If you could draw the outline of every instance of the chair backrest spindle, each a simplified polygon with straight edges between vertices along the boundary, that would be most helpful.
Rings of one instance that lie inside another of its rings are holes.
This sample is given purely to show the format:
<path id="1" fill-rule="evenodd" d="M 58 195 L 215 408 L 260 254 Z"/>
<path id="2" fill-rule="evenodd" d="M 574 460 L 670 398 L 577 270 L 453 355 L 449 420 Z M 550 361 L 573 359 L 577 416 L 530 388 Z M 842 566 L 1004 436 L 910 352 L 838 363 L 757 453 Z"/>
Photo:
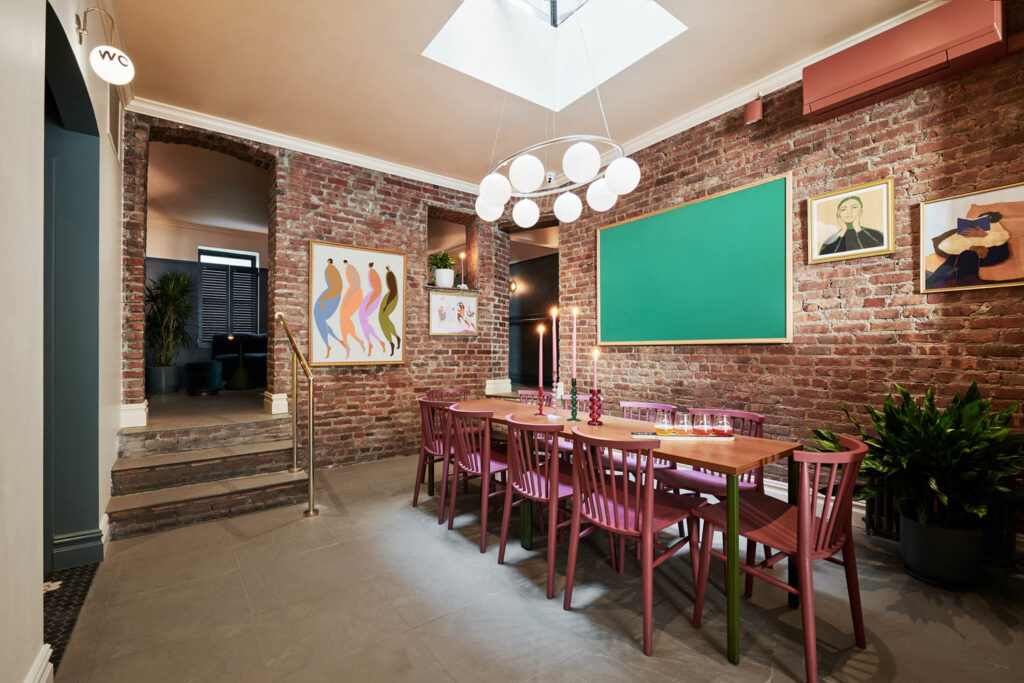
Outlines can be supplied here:
<path id="1" fill-rule="evenodd" d="M 852 498 L 856 481 L 867 447 L 864 443 L 850 437 L 840 436 L 839 443 L 846 450 L 842 452 L 828 453 L 796 451 L 792 456 L 800 465 L 800 483 L 798 499 L 800 538 L 812 544 L 810 548 L 801 548 L 801 552 L 809 552 L 813 557 L 829 556 L 839 549 L 848 530 L 852 512 Z M 820 517 L 816 512 L 820 503 L 821 509 Z M 817 529 L 812 528 L 816 522 Z"/>

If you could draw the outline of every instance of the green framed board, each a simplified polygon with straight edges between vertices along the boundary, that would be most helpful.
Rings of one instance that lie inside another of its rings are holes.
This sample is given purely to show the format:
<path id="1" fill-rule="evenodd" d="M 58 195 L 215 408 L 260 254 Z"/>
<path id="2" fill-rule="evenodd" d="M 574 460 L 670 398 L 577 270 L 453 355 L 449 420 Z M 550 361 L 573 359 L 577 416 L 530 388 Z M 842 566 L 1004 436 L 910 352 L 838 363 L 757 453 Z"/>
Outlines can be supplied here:
<path id="1" fill-rule="evenodd" d="M 792 341 L 791 174 L 785 174 L 597 230 L 598 344 L 602 345 L 746 343 L 787 343 Z"/>

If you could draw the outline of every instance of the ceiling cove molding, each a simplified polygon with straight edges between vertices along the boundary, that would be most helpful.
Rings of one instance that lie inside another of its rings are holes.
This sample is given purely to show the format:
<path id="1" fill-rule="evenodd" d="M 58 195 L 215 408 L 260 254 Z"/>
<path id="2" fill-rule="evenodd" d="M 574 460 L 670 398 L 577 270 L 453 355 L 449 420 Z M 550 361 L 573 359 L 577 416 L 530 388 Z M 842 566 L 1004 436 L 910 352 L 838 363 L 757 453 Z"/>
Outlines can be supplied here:
<path id="1" fill-rule="evenodd" d="M 479 192 L 476 184 L 331 146 L 215 116 L 145 98 L 135 97 L 125 108 L 129 111 L 164 119 L 254 141 L 390 174 L 396 176 L 439 186 L 475 195 Z"/>
<path id="2" fill-rule="evenodd" d="M 626 141 L 623 145 L 626 154 L 632 154 L 742 106 L 756 98 L 758 92 L 766 95 L 801 80 L 803 68 L 807 66 L 945 4 L 945 0 L 927 0 L 916 7 L 836 44 L 757 81 L 753 82 L 722 97 L 663 124 L 641 135 Z"/>
<path id="3" fill-rule="evenodd" d="M 207 233 L 216 233 L 236 236 L 241 235 L 266 237 L 269 233 L 269 229 L 265 227 L 261 229 L 238 227 L 233 228 L 172 218 L 157 214 L 147 213 L 147 228 L 152 227 L 168 230 L 186 230 Z"/>

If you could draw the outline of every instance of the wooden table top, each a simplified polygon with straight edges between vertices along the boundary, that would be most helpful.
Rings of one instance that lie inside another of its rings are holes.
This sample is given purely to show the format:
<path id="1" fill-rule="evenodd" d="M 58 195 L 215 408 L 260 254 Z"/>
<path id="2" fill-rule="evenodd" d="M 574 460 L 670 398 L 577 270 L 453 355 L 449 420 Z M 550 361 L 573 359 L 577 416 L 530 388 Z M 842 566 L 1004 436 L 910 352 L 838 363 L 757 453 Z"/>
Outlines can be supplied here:
<path id="1" fill-rule="evenodd" d="M 736 436 L 733 441 L 714 442 L 704 441 L 691 442 L 676 440 L 663 440 L 654 453 L 660 458 L 721 473 L 738 475 L 790 456 L 794 450 L 802 449 L 802 444 L 763 438 Z M 570 423 L 564 420 L 570 416 L 570 411 L 545 407 L 544 413 L 559 415 L 563 426 L 562 435 L 571 437 L 572 426 L 576 426 L 582 435 L 613 440 L 630 440 L 633 431 L 653 431 L 653 425 L 647 422 L 603 415 L 601 427 L 586 425 L 587 414 L 577 413 L 582 422 Z M 559 421 L 535 415 L 537 407 L 499 399 L 492 398 L 464 401 L 457 405 L 464 410 L 493 412 L 493 422 L 505 423 L 506 416 L 513 413 L 518 421 L 552 424 Z"/>

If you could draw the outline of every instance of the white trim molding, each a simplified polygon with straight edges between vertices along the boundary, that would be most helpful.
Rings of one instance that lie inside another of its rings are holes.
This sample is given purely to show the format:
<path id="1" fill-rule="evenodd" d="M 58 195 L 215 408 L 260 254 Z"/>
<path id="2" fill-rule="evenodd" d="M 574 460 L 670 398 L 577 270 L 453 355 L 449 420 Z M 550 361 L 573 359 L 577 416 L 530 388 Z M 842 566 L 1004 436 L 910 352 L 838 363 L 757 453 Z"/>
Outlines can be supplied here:
<path id="1" fill-rule="evenodd" d="M 52 646 L 44 642 L 38 652 L 32 665 L 25 675 L 24 683 L 52 683 L 54 670 L 50 659 L 52 652 Z"/>
<path id="2" fill-rule="evenodd" d="M 263 394 L 265 412 L 272 414 L 285 414 L 289 412 L 288 401 L 288 393 L 272 393 L 266 390 Z"/>
<path id="3" fill-rule="evenodd" d="M 740 107 L 755 99 L 759 93 L 767 94 L 802 80 L 802 71 L 806 67 L 872 37 L 945 4 L 945 0 L 928 0 L 907 11 L 765 77 L 742 87 L 625 142 L 623 146 L 626 154 L 631 154 Z"/>
<path id="4" fill-rule="evenodd" d="M 475 195 L 479 192 L 476 184 L 332 146 L 254 126 L 145 98 L 135 97 L 125 106 L 125 110 L 169 120 L 224 134 L 242 138 L 394 175 Z"/>
<path id="5" fill-rule="evenodd" d="M 766 477 L 764 480 L 765 492 L 766 494 L 783 501 L 788 501 L 788 483 L 771 479 Z M 852 504 L 853 513 L 861 515 L 866 514 L 865 500 L 854 500 Z"/>
<path id="6" fill-rule="evenodd" d="M 107 513 L 104 513 L 101 518 L 98 527 L 101 533 L 101 541 L 104 553 L 104 559 L 106 556 L 106 551 L 109 538 L 109 517 Z"/>
<path id="7" fill-rule="evenodd" d="M 120 428 L 143 427 L 147 425 L 148 415 L 148 401 L 144 401 L 140 403 L 130 404 L 122 404 L 120 416 Z"/>

